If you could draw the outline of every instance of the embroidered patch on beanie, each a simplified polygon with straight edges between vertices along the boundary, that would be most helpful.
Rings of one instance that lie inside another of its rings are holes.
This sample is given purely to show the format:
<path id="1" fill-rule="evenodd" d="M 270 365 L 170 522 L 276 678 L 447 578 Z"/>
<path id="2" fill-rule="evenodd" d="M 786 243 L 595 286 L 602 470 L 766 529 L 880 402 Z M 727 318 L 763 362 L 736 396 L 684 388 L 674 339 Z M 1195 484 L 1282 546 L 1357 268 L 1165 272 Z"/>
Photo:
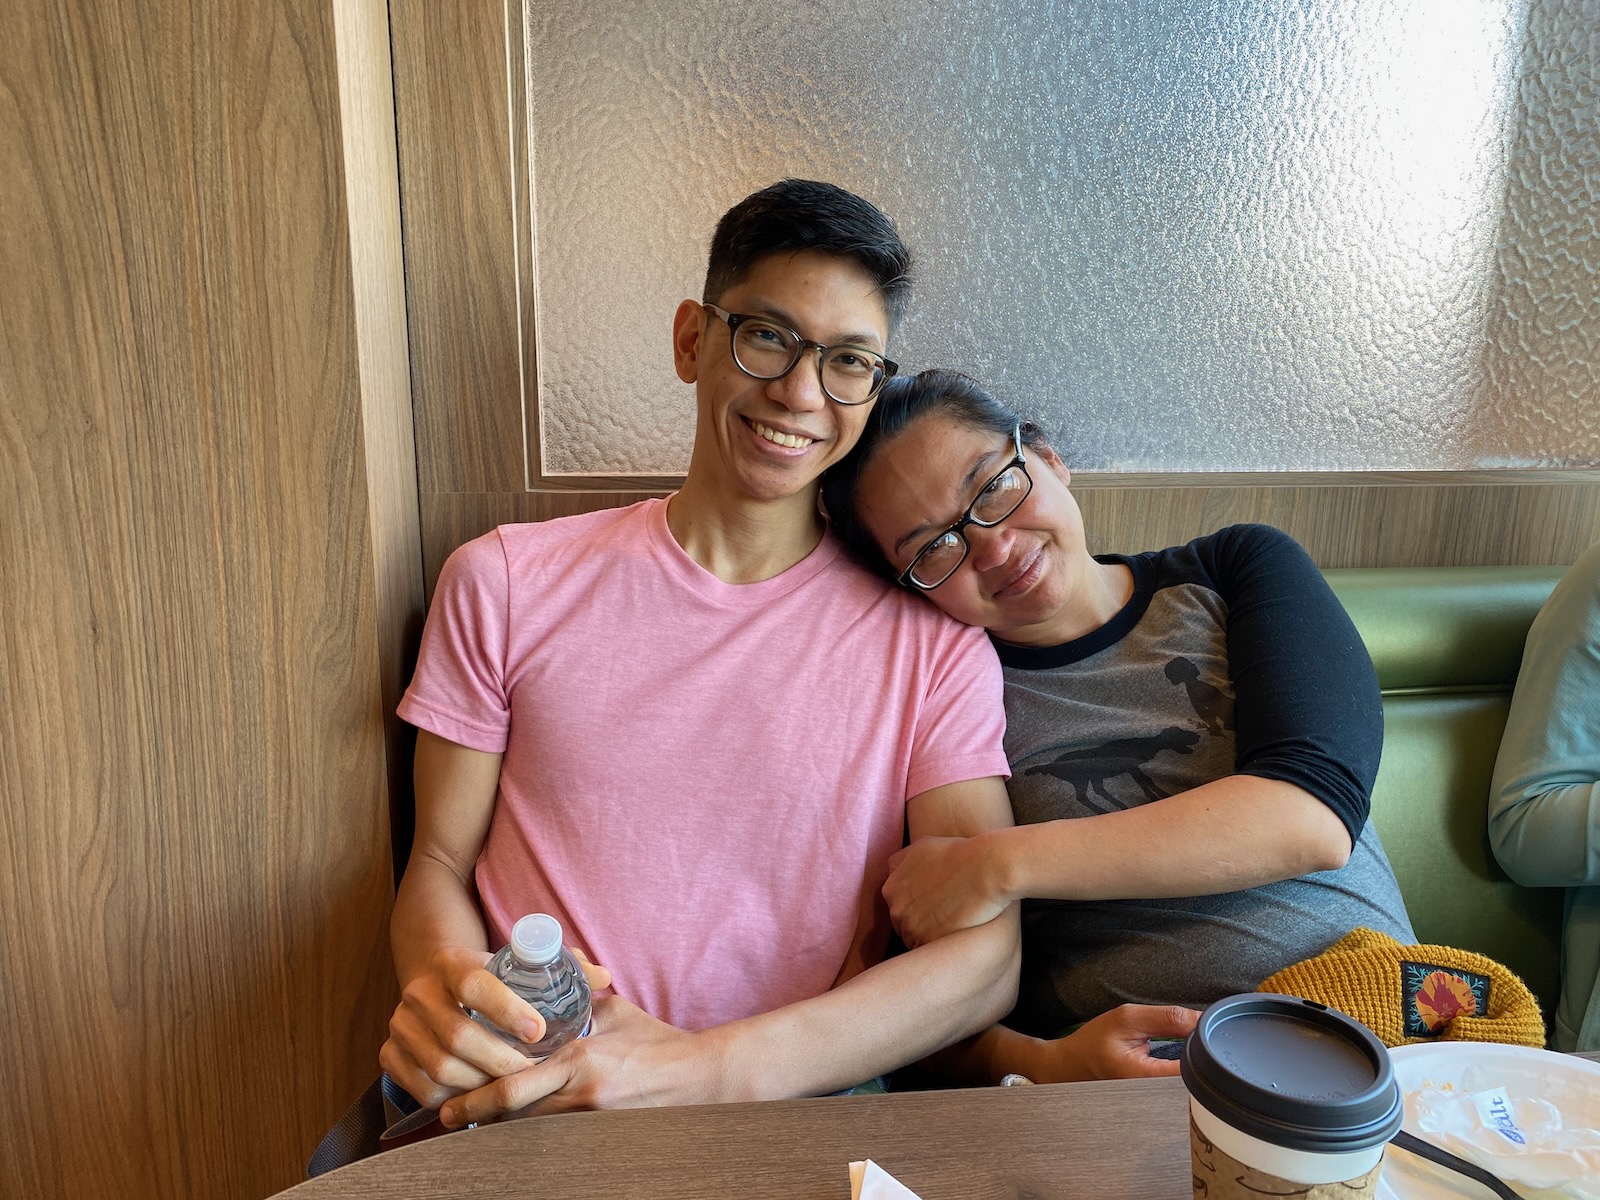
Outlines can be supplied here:
<path id="1" fill-rule="evenodd" d="M 1432 963 L 1413 962 L 1401 959 L 1401 1006 L 1404 1017 L 1404 1031 L 1407 1038 L 1433 1038 L 1441 1034 L 1456 1017 L 1479 1017 L 1489 1012 L 1491 980 L 1485 975 Z"/>

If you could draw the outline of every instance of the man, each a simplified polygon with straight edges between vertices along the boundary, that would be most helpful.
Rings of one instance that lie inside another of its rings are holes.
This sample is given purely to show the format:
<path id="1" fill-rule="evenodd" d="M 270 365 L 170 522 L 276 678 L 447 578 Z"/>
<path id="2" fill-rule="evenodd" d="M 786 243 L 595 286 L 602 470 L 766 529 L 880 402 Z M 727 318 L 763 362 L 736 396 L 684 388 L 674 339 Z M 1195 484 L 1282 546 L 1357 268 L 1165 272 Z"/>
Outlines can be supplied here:
<path id="1" fill-rule="evenodd" d="M 903 834 L 965 836 L 1009 824 L 999 667 L 984 638 L 848 562 L 817 512 L 818 475 L 849 452 L 891 364 L 884 356 L 906 299 L 908 255 L 887 218 L 870 204 L 833 186 L 790 179 L 752 195 L 724 216 L 713 240 L 703 300 L 681 303 L 672 324 L 676 372 L 696 389 L 697 431 L 684 487 L 667 500 L 493 532 L 457 550 L 440 576 L 415 677 L 399 712 L 420 729 L 415 771 L 418 832 L 393 915 L 393 945 L 403 996 L 380 1059 L 387 1073 L 452 1128 L 514 1112 L 785 1097 L 835 1091 L 896 1068 L 991 1024 L 1012 1007 L 1019 956 L 1015 911 L 886 961 L 887 924 L 879 892 Z M 596 998 L 593 1033 L 533 1065 L 464 1015 L 465 1006 L 530 1039 L 541 1031 L 538 1016 L 482 968 L 520 915 L 551 912 L 616 990 Z"/>

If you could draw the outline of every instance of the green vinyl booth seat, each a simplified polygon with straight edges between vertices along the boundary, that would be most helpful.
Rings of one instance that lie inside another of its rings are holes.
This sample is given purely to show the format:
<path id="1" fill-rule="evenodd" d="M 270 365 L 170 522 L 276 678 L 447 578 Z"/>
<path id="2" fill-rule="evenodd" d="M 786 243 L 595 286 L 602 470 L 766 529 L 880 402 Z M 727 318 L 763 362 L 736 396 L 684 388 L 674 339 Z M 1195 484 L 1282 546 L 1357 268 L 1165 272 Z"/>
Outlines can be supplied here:
<path id="1" fill-rule="evenodd" d="M 1486 568 L 1372 568 L 1328 570 L 1323 573 L 1353 619 L 1374 662 L 1382 692 L 1385 741 L 1372 799 L 1372 818 L 1383 841 L 1420 941 L 1483 953 L 1515 971 L 1538 997 L 1547 1019 L 1558 993 L 1563 892 L 1558 888 L 1524 888 L 1509 879 L 1493 860 L 1485 820 L 1492 773 L 1529 625 L 1565 569 L 1560 567 L 1494 567 Z"/>

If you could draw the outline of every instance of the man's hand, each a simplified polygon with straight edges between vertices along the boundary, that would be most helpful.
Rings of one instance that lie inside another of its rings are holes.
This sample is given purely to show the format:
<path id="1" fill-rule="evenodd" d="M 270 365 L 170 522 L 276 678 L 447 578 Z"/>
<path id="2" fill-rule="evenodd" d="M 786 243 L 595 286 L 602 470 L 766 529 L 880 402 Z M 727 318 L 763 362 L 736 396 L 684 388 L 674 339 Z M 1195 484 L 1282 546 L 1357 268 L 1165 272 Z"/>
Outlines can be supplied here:
<path id="1" fill-rule="evenodd" d="M 909 947 L 921 946 L 953 931 L 985 924 L 1004 911 L 1011 900 L 1001 892 L 990 842 L 983 838 L 925 837 L 919 838 L 890 858 L 891 873 L 882 890 L 896 929 Z"/>
<path id="2" fill-rule="evenodd" d="M 486 969 L 490 954 L 457 946 L 437 950 L 430 958 L 428 971 L 410 980 L 390 1021 L 390 1035 L 380 1053 L 381 1068 L 426 1108 L 437 1108 L 454 1095 L 482 1088 L 493 1080 L 527 1070 L 529 1059 L 463 1011 L 470 1007 L 501 1028 L 531 1043 L 544 1036 L 545 1023 L 540 1013 Z M 589 962 L 580 952 L 574 951 L 594 989 L 610 987 L 610 972 Z"/>
<path id="3" fill-rule="evenodd" d="M 1039 1083 L 1178 1075 L 1181 1067 L 1177 1061 L 1149 1057 L 1149 1040 L 1183 1038 L 1193 1030 L 1201 1013 L 1181 1006 L 1126 1005 L 1111 1010 L 1089 1021 L 1068 1036 L 1042 1043 L 1035 1066 L 1026 1074 Z"/>
<path id="4" fill-rule="evenodd" d="M 542 1115 L 566 1111 L 700 1103 L 726 1098 L 718 1094 L 720 1079 L 710 1033 L 691 1033 L 660 1022 L 620 996 L 608 995 L 595 998 L 593 1028 L 589 1036 L 572 1042 L 543 1061 L 506 1074 L 447 1102 L 440 1115 L 448 1129 L 513 1116 Z"/>

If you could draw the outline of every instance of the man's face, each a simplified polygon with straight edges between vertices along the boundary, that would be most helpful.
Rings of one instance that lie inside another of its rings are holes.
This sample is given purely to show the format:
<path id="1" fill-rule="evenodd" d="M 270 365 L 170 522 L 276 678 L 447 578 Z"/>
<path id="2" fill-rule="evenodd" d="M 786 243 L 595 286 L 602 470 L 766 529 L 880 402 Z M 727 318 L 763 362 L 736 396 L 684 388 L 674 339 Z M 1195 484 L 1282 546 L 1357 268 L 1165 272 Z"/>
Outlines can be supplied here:
<path id="1" fill-rule="evenodd" d="M 817 371 L 818 351 L 809 347 L 791 371 L 777 380 L 757 380 L 742 372 L 731 356 L 729 326 L 694 300 L 682 303 L 674 321 L 675 360 L 679 377 L 697 386 L 697 426 L 691 474 L 732 499 L 777 500 L 813 491 L 822 471 L 845 456 L 858 440 L 872 403 L 845 407 L 823 393 Z M 808 340 L 828 345 L 848 343 L 882 353 L 887 349 L 888 318 L 873 278 L 851 260 L 809 251 L 769 256 L 759 261 L 747 277 L 716 300 L 728 313 L 760 316 L 789 327 Z"/>

